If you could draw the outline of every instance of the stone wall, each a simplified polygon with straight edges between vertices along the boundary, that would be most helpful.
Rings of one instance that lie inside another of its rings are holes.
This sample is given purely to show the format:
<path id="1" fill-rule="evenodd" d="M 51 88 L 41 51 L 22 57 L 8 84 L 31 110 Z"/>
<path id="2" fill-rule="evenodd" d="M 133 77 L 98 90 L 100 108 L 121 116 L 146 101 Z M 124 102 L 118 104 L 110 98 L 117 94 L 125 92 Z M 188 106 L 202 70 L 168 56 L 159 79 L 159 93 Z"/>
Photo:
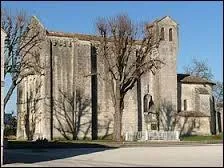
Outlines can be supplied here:
<path id="1" fill-rule="evenodd" d="M 203 135 L 207 135 L 211 134 L 211 122 L 213 122 L 212 114 L 214 113 L 212 95 L 212 85 L 208 84 L 204 84 L 184 83 L 178 82 L 178 92 L 180 93 L 178 99 L 181 101 L 178 101 L 178 108 L 180 113 L 184 112 L 185 114 L 189 114 L 189 116 L 187 117 L 182 116 L 177 119 L 178 123 L 177 125 L 177 129 L 182 133 L 180 134 L 192 134 Z M 204 117 L 200 116 L 203 115 Z"/>
<path id="2" fill-rule="evenodd" d="M 223 132 L 223 107 L 219 107 L 216 109 L 217 115 L 217 124 L 216 129 L 217 127 L 217 132 L 219 133 Z"/>
<path id="3" fill-rule="evenodd" d="M 91 78 L 90 73 L 91 69 L 90 65 L 90 42 L 80 41 L 76 39 L 68 38 L 48 37 L 49 45 L 48 43 L 48 52 L 51 59 L 48 61 L 52 61 L 52 72 L 50 69 L 48 73 L 49 78 L 45 79 L 48 81 L 46 93 L 50 99 L 52 99 L 46 107 L 49 111 L 50 114 L 53 109 L 53 137 L 56 138 L 63 137 L 72 138 L 77 136 L 82 137 L 91 137 Z M 52 93 L 48 92 L 52 90 Z M 46 133 L 49 134 L 50 132 Z"/>
<path id="4" fill-rule="evenodd" d="M 133 89 L 128 92 L 127 93 L 124 100 L 124 109 L 122 121 L 123 125 L 122 133 L 126 132 L 124 131 L 132 132 L 136 132 L 138 128 L 138 120 L 137 99 L 137 88 L 136 85 Z"/>
<path id="5" fill-rule="evenodd" d="M 98 136 L 104 138 L 102 137 L 106 137 L 112 134 L 113 130 L 113 122 L 114 108 L 112 100 L 112 86 L 109 80 L 110 79 L 109 75 L 111 75 L 108 73 L 106 65 L 105 60 L 102 55 L 99 48 L 97 48 L 97 91 L 98 105 L 97 109 L 98 113 Z"/>
<path id="6" fill-rule="evenodd" d="M 28 54 L 25 55 L 24 59 L 28 60 L 32 62 L 37 65 L 35 67 L 37 71 L 31 68 L 28 70 L 23 70 L 23 75 L 27 76 L 17 85 L 17 116 L 18 120 L 17 125 L 17 139 L 27 139 L 27 131 L 31 131 L 35 139 L 42 135 L 42 128 L 44 124 L 47 127 L 43 121 L 45 117 L 45 111 L 44 107 L 45 97 L 46 96 L 45 91 L 45 78 L 46 70 L 45 64 L 46 64 L 44 48 L 46 47 L 46 33 L 44 27 L 40 23 L 36 17 L 32 17 L 31 24 L 29 25 L 30 31 L 27 38 L 33 37 L 33 34 L 39 33 L 36 38 L 39 42 L 30 50 Z M 37 62 L 38 56 L 40 61 Z M 28 49 L 24 48 L 24 52 Z M 28 46 L 29 47 L 30 43 Z"/>
<path id="7" fill-rule="evenodd" d="M 160 38 L 161 36 L 161 29 L 164 28 L 164 40 L 160 40 L 159 52 L 161 60 L 163 60 L 164 64 L 162 66 L 161 70 L 160 70 L 158 75 L 159 89 L 160 98 L 159 102 L 164 101 L 164 100 L 172 103 L 172 106 L 173 104 L 175 112 L 177 109 L 177 80 L 176 63 L 178 48 L 178 25 L 169 17 L 165 17 L 164 19 L 158 22 L 158 27 L 159 31 L 158 31 Z M 172 41 L 170 41 L 169 36 L 169 29 L 172 29 Z"/>
<path id="8" fill-rule="evenodd" d="M 198 111 L 203 112 L 209 115 L 210 115 L 210 108 L 211 110 L 210 103 L 210 99 L 212 95 L 212 88 L 210 85 L 206 84 L 189 84 L 181 83 L 181 101 L 179 105 L 182 112 L 184 109 L 184 100 L 186 100 L 187 104 L 187 111 Z M 204 91 L 203 93 L 197 90 L 200 89 Z"/>

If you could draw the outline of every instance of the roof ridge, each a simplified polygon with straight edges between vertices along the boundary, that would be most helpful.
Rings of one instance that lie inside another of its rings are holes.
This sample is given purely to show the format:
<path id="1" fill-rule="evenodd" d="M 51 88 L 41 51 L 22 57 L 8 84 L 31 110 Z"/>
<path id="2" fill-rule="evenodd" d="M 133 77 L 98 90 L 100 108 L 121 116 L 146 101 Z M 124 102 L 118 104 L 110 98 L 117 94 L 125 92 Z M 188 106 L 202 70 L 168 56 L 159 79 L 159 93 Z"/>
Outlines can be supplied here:
<path id="1" fill-rule="evenodd" d="M 205 78 L 198 76 L 192 75 L 188 75 L 190 76 L 186 76 L 180 80 L 181 82 L 192 83 L 208 83 L 216 85 L 215 84 L 215 83 Z"/>
<path id="2" fill-rule="evenodd" d="M 194 75 L 190 75 L 186 77 L 192 77 L 199 78 L 203 80 L 210 81 L 208 79 L 198 76 Z"/>
<path id="3" fill-rule="evenodd" d="M 170 17 L 167 15 L 163 16 L 161 19 L 157 19 L 155 20 L 160 21 L 166 18 L 166 17 Z"/>
<path id="4" fill-rule="evenodd" d="M 46 29 L 40 20 L 37 16 L 33 15 L 31 18 L 31 20 L 34 19 L 38 22 L 43 29 Z"/>
<path id="5" fill-rule="evenodd" d="M 46 35 L 49 36 L 65 37 L 72 38 L 78 38 L 79 40 L 90 41 L 99 41 L 102 37 L 98 35 L 90 34 L 73 33 L 68 33 L 62 32 L 52 31 L 46 30 Z M 137 44 L 141 42 L 141 40 L 135 40 Z M 112 40 L 110 37 L 109 40 Z"/>
<path id="6" fill-rule="evenodd" d="M 57 34 L 65 34 L 74 35 L 78 35 L 91 36 L 96 36 L 98 35 L 91 34 L 77 33 L 66 32 L 58 31 L 53 31 L 47 30 L 48 33 L 50 33 L 54 34 L 52 33 Z"/>
<path id="7" fill-rule="evenodd" d="M 174 20 L 171 16 L 167 15 L 166 15 L 160 19 L 156 19 L 155 21 L 159 22 L 166 18 L 167 17 L 168 17 L 174 22 L 178 25 L 180 25 L 175 21 L 177 20 Z"/>

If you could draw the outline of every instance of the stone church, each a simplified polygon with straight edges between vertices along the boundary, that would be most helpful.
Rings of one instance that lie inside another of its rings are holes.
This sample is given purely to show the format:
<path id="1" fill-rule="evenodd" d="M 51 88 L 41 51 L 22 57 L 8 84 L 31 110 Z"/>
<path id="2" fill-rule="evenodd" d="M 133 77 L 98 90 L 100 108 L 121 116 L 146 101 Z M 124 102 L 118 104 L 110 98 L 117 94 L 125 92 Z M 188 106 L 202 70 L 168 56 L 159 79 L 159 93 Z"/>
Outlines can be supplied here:
<path id="1" fill-rule="evenodd" d="M 100 37 L 91 35 L 57 32 L 46 30 L 36 17 L 32 17 L 32 23 L 40 30 L 44 40 L 40 46 L 39 53 L 41 61 L 46 65 L 43 71 L 44 75 L 33 75 L 25 78 L 18 87 L 18 112 L 17 139 L 37 139 L 38 137 L 50 139 L 58 139 L 62 138 L 69 139 L 86 139 L 107 138 L 113 133 L 113 117 L 114 109 L 111 98 L 109 85 L 106 81 L 107 76 L 102 58 L 98 55 L 93 45 Z M 177 74 L 178 34 L 178 25 L 170 16 L 166 16 L 161 19 L 157 19 L 150 25 L 156 29 L 161 41 L 158 52 L 160 57 L 167 63 L 154 75 L 150 72 L 144 74 L 134 88 L 128 92 L 125 98 L 124 111 L 122 121 L 122 135 L 126 132 L 133 132 L 149 130 L 178 130 L 182 134 L 199 134 L 206 135 L 211 134 L 214 129 L 211 123 L 215 121 L 214 108 L 214 100 L 212 94 L 212 86 L 215 84 L 202 78 L 192 76 L 185 74 Z"/>

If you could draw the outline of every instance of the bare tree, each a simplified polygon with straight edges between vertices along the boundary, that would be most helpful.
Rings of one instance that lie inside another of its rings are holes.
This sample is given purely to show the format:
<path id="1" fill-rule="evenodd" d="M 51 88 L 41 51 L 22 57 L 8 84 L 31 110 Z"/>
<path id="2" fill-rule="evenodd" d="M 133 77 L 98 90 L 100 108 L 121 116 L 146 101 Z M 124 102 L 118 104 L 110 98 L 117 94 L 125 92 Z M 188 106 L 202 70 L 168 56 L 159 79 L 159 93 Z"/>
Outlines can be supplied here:
<path id="1" fill-rule="evenodd" d="M 202 60 L 193 59 L 191 64 L 184 67 L 184 69 L 185 73 L 195 76 L 207 79 L 207 80 L 211 80 L 213 79 L 213 75 L 210 68 L 209 67 L 206 61 Z"/>
<path id="2" fill-rule="evenodd" d="M 213 88 L 213 92 L 216 102 L 223 102 L 223 82 L 217 81 L 215 86 Z"/>
<path id="3" fill-rule="evenodd" d="M 40 35 L 40 31 L 38 30 L 38 26 L 34 24 L 30 25 L 31 18 L 23 11 L 18 11 L 15 15 L 11 15 L 9 11 L 1 8 L 1 26 L 5 31 L 7 35 L 6 40 L 5 56 L 4 69 L 4 78 L 6 75 L 10 75 L 12 80 L 11 84 L 4 99 L 4 109 L 6 105 L 16 87 L 25 77 L 39 73 L 40 75 L 42 67 L 40 63 L 40 55 L 38 51 L 42 39 Z"/>
<path id="4" fill-rule="evenodd" d="M 140 28 L 144 28 L 139 30 L 139 27 L 131 21 L 131 19 L 126 15 L 118 15 L 111 18 L 99 18 L 96 24 L 97 29 L 101 37 L 99 47 L 102 55 L 105 61 L 105 65 L 108 71 L 110 78 L 110 83 L 112 87 L 112 96 L 113 104 L 115 109 L 114 118 L 114 128 L 113 139 L 117 141 L 121 141 L 122 118 L 124 106 L 124 98 L 128 91 L 132 89 L 135 85 L 136 81 L 144 74 L 150 70 L 154 74 L 156 69 L 160 68 L 162 62 L 159 58 L 157 49 L 159 44 L 159 38 L 155 38 L 155 29 L 150 29 L 146 26 Z M 142 40 L 137 40 L 138 37 L 142 37 Z"/>
<path id="5" fill-rule="evenodd" d="M 212 80 L 214 76 L 211 71 L 211 70 L 206 62 L 201 60 L 193 59 L 192 64 L 184 67 L 185 73 L 196 76 L 204 78 L 208 80 Z M 219 81 L 216 81 L 214 86 L 213 89 L 213 94 L 216 102 L 218 103 L 222 103 L 223 101 L 223 83 Z"/>
<path id="6" fill-rule="evenodd" d="M 215 102 L 215 107 L 218 112 L 220 112 L 221 108 L 222 110 L 223 104 L 223 82 L 217 81 L 213 88 L 213 93 L 214 97 L 216 104 Z"/>

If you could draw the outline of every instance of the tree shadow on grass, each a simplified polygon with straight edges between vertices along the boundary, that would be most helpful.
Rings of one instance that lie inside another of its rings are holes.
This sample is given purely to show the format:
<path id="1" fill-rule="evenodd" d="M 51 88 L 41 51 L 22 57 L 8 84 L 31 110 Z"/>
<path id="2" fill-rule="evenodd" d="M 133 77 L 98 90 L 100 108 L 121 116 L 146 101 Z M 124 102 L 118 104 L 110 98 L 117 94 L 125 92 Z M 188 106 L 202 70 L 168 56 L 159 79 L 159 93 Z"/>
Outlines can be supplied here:
<path id="1" fill-rule="evenodd" d="M 9 143 L 8 147 L 4 152 L 4 164 L 21 163 L 27 163 L 29 164 L 39 162 L 50 161 L 59 159 L 63 159 L 71 157 L 99 152 L 107 150 L 116 149 L 116 147 L 113 147 L 105 145 L 92 143 L 80 143 L 58 142 L 50 142 L 43 144 L 35 144 L 35 142 L 24 142 L 22 143 L 13 145 Z"/>

